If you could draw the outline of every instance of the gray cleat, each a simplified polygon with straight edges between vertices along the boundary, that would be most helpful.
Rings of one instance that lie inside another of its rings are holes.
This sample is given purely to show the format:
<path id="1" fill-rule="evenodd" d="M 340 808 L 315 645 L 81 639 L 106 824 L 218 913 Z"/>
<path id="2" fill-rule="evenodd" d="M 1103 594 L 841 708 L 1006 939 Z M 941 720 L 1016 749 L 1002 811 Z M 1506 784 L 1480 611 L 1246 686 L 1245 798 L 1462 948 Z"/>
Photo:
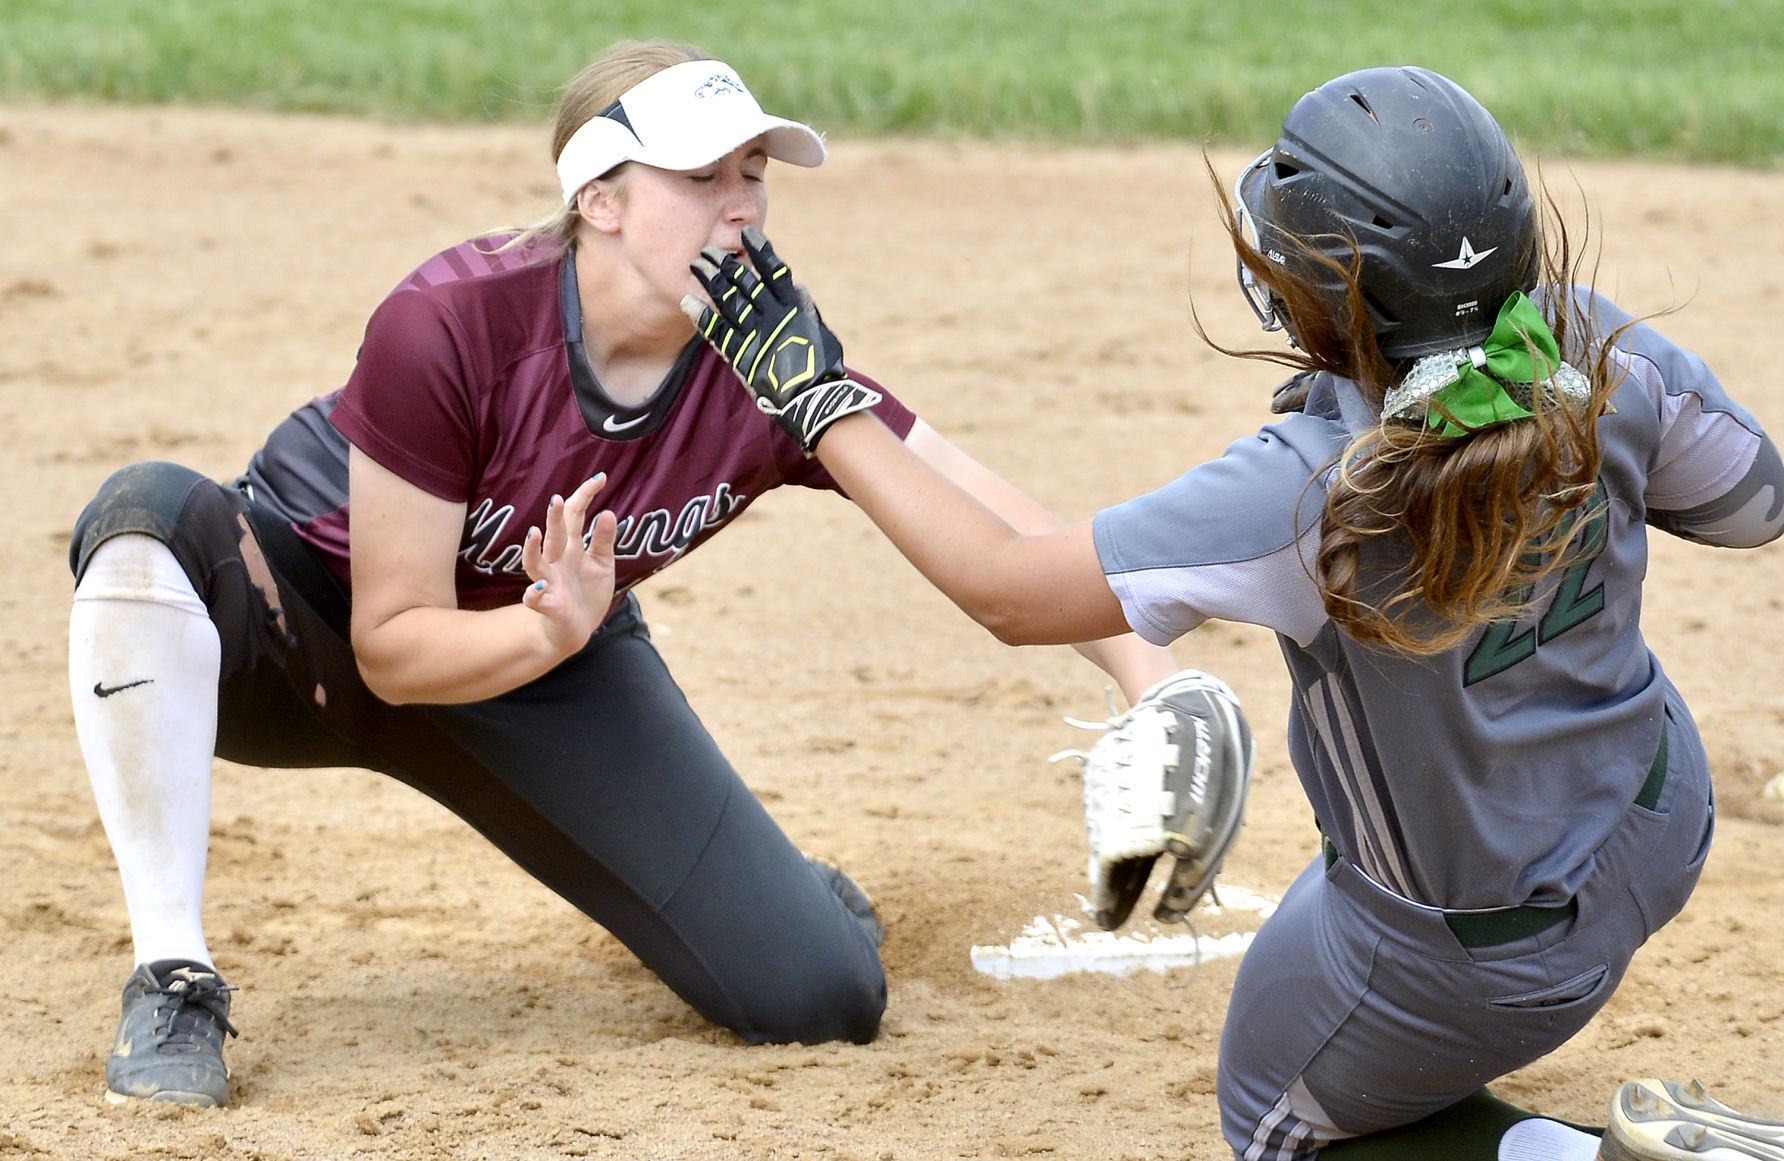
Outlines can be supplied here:
<path id="1" fill-rule="evenodd" d="M 116 1103 L 135 1098 L 206 1107 L 225 1106 L 229 1100 L 228 1070 L 221 1055 L 225 1037 L 238 1034 L 228 1020 L 231 990 L 212 967 L 185 960 L 166 960 L 138 966 L 122 990 L 122 1020 L 106 1070 L 107 1100 Z"/>
<path id="2" fill-rule="evenodd" d="M 1599 1156 L 1604 1161 L 1691 1161 L 1696 1158 L 1752 1158 L 1761 1161 L 1784 1161 L 1784 1124 L 1744 1114 L 1708 1097 L 1697 1081 L 1687 1084 L 1655 1079 L 1643 1079 L 1624 1084 L 1612 1100 L 1608 1124 Z"/>

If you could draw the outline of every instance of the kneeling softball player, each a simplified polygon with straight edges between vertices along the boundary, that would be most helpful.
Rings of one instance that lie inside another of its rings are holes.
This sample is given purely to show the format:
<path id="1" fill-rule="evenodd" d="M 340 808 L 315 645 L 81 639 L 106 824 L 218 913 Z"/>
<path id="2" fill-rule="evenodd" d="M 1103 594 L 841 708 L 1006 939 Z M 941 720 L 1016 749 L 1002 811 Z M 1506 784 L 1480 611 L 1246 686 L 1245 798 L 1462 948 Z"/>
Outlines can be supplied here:
<path id="1" fill-rule="evenodd" d="M 423 262 L 374 312 L 348 385 L 297 410 L 274 430 L 241 479 L 224 484 L 172 463 L 130 465 L 107 480 L 76 526 L 69 668 L 76 724 L 98 807 L 123 880 L 135 956 L 105 1077 L 111 1096 L 219 1106 L 232 1099 L 223 1046 L 236 1017 L 202 925 L 213 755 L 267 767 L 361 766 L 402 779 L 455 812 L 535 877 L 608 929 L 696 1011 L 751 1042 L 872 1040 L 887 997 L 877 941 L 885 934 L 864 893 L 838 868 L 803 856 L 730 766 L 657 653 L 632 588 L 715 536 L 766 491 L 788 485 L 836 491 L 831 478 L 734 389 L 731 371 L 691 330 L 679 302 L 696 285 L 687 268 L 704 246 L 739 247 L 741 231 L 766 219 L 769 159 L 815 167 L 826 153 L 813 129 L 765 114 L 731 68 L 683 44 L 622 42 L 572 80 L 561 100 L 553 152 L 564 197 L 554 215 L 529 232 L 464 241 Z M 953 477 L 1017 521 L 1043 528 L 1059 523 L 864 378 L 852 396 Z M 1176 669 L 1168 651 L 1130 637 L 1083 646 L 1132 696 Z"/>

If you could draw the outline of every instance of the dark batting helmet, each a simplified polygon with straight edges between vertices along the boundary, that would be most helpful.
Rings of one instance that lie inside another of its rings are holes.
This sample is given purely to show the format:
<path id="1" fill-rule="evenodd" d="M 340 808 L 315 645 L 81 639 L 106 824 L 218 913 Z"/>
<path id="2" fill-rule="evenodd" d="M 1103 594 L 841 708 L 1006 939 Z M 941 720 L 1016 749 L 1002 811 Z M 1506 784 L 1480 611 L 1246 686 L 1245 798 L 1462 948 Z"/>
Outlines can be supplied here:
<path id="1" fill-rule="evenodd" d="M 1491 333 L 1498 309 L 1513 292 L 1534 286 L 1541 261 L 1536 205 L 1516 152 L 1492 116 L 1467 91 L 1440 75 L 1418 67 L 1364 69 L 1334 79 L 1302 97 L 1289 112 L 1276 144 L 1242 173 L 1235 187 L 1236 211 L 1246 240 L 1315 288 L 1341 322 L 1347 314 L 1347 287 L 1337 271 L 1306 258 L 1310 252 L 1347 267 L 1361 254 L 1360 286 L 1382 354 L 1394 360 L 1476 345 Z M 1286 324 L 1273 297 L 1241 267 L 1241 282 L 1267 330 Z"/>

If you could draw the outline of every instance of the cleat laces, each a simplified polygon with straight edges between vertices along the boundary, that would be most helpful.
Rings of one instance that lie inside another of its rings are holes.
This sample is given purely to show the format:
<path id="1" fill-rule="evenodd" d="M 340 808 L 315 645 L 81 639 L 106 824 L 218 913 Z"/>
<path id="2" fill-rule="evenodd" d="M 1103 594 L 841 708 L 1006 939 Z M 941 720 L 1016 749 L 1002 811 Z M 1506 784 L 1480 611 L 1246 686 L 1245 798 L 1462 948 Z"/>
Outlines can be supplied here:
<path id="1" fill-rule="evenodd" d="M 219 1027 L 231 1037 L 240 1035 L 227 1018 L 227 995 L 237 989 L 223 983 L 216 974 L 195 972 L 181 967 L 168 980 L 145 993 L 164 997 L 156 1002 L 154 1036 L 158 1051 L 195 1053 L 202 1051 L 208 1025 Z"/>

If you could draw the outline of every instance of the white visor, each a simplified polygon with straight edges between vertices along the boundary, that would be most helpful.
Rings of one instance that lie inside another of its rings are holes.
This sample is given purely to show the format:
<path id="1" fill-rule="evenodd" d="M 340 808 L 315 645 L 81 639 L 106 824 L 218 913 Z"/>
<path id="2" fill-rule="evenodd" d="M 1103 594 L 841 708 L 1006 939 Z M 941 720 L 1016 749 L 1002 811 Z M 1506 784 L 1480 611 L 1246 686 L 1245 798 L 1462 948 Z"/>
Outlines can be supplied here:
<path id="1" fill-rule="evenodd" d="M 806 125 L 765 114 L 734 69 L 716 60 L 698 60 L 668 67 L 639 82 L 603 113 L 580 126 L 563 148 L 556 165 L 567 206 L 585 184 L 629 160 L 667 170 L 688 171 L 707 166 L 758 136 L 766 135 L 766 153 L 774 159 L 809 168 L 821 164 L 827 154 L 821 136 Z"/>

